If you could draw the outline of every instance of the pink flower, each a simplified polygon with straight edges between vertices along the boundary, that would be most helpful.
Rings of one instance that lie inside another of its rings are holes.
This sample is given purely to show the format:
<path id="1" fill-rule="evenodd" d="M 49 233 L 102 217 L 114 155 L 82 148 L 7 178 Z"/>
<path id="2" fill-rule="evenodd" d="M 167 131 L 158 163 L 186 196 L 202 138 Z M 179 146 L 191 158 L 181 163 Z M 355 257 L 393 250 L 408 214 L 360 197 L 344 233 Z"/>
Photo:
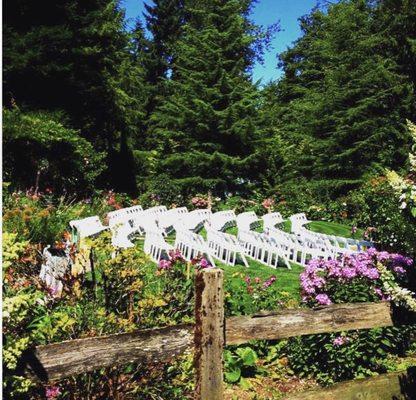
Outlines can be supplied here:
<path id="1" fill-rule="evenodd" d="M 176 250 L 170 250 L 169 253 L 169 257 L 172 263 L 173 262 L 180 261 L 184 261 L 184 259 L 179 249 L 174 249 Z"/>
<path id="2" fill-rule="evenodd" d="M 161 270 L 166 270 L 171 269 L 172 266 L 171 261 L 161 259 L 159 262 L 158 268 Z"/>
<path id="3" fill-rule="evenodd" d="M 46 397 L 48 400 L 51 399 L 56 399 L 61 393 L 60 388 L 56 386 L 49 386 L 51 387 L 47 387 L 46 392 Z"/>
<path id="4" fill-rule="evenodd" d="M 204 258 L 203 257 L 200 261 L 200 263 L 199 263 L 201 268 L 207 268 L 211 267 L 211 264 Z"/>
<path id="5" fill-rule="evenodd" d="M 274 200 L 272 198 L 268 198 L 264 200 L 263 200 L 262 204 L 264 208 L 268 210 L 271 209 L 274 204 Z"/>
<path id="6" fill-rule="evenodd" d="M 332 304 L 331 300 L 329 298 L 326 294 L 318 294 L 316 297 L 316 301 L 321 305 L 328 305 Z"/>
<path id="7" fill-rule="evenodd" d="M 347 337 L 337 336 L 333 341 L 333 345 L 337 347 L 346 344 L 349 340 L 349 338 Z"/>
<path id="8" fill-rule="evenodd" d="M 267 288 L 271 286 L 276 280 L 276 277 L 275 276 L 271 276 L 270 278 L 266 280 L 263 284 L 263 288 Z"/>
<path id="9" fill-rule="evenodd" d="M 255 283 L 257 283 L 257 284 L 261 282 L 259 281 L 261 281 L 259 277 L 255 277 L 254 281 L 255 279 Z"/>
<path id="10" fill-rule="evenodd" d="M 252 279 L 248 276 L 246 276 L 244 280 L 247 284 L 250 284 L 251 280 Z"/>

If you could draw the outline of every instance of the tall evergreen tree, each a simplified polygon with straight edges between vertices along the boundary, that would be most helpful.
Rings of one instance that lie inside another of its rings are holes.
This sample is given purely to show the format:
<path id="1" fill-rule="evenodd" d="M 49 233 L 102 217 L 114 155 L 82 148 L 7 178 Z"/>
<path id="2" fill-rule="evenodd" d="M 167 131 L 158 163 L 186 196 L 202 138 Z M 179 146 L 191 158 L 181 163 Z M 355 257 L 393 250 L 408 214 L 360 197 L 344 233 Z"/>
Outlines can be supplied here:
<path id="1" fill-rule="evenodd" d="M 251 46 L 255 40 L 247 16 L 251 1 L 214 0 L 212 1 L 190 1 L 187 8 L 189 19 L 183 30 L 183 36 L 176 45 L 174 78 L 166 81 L 170 95 L 152 116 L 151 140 L 157 145 L 157 167 L 155 173 L 166 175 L 166 180 L 173 181 L 179 193 L 186 194 L 211 190 L 218 194 L 236 190 L 243 186 L 247 187 L 255 173 L 250 167 L 253 163 L 253 147 L 257 137 L 256 122 L 258 100 L 256 87 L 251 83 L 249 71 L 253 61 L 253 51 Z"/>
<path id="2" fill-rule="evenodd" d="M 327 13 L 321 10 L 315 10 L 308 16 L 301 19 L 303 35 L 292 48 L 281 55 L 285 78 L 277 85 L 275 108 L 278 116 L 277 127 L 287 142 L 292 143 L 292 151 L 287 153 L 286 166 L 280 171 L 286 180 L 305 177 L 317 183 L 319 190 L 333 196 L 339 195 L 360 182 L 366 174 L 379 173 L 385 167 L 396 167 L 403 164 L 406 153 L 404 127 L 405 118 L 411 115 L 413 94 L 409 78 L 401 68 L 398 58 L 387 50 L 389 39 L 375 17 L 379 6 L 367 0 L 348 0 L 330 6 Z"/>
<path id="3" fill-rule="evenodd" d="M 97 150 L 107 152 L 107 168 L 101 179 L 102 184 L 124 189 L 132 185 L 131 176 L 129 185 L 124 180 L 128 175 L 127 169 L 120 175 L 120 158 L 120 149 L 125 148 L 126 137 L 139 116 L 133 108 L 135 102 L 122 82 L 126 83 L 133 78 L 127 76 L 130 70 L 126 65 L 130 60 L 128 36 L 124 29 L 124 14 L 120 9 L 117 1 L 105 0 L 68 0 L 56 2 L 47 0 L 37 3 L 26 0 L 10 1 L 5 2 L 4 25 L 4 75 L 5 85 L 4 92 L 6 105 L 12 97 L 17 103 L 31 109 L 56 109 L 65 111 L 70 118 L 72 126 L 81 130 L 81 134 L 92 143 Z"/>
<path id="4" fill-rule="evenodd" d="M 165 78 L 172 74 L 174 62 L 174 47 L 181 34 L 181 29 L 184 22 L 184 0 L 155 0 L 152 5 L 145 4 L 146 13 L 144 14 L 147 30 L 151 37 L 148 39 L 147 44 L 143 57 L 143 65 L 146 73 L 147 93 L 147 99 L 145 108 L 147 119 L 149 119 L 158 105 L 163 99 L 167 95 L 166 91 Z"/>

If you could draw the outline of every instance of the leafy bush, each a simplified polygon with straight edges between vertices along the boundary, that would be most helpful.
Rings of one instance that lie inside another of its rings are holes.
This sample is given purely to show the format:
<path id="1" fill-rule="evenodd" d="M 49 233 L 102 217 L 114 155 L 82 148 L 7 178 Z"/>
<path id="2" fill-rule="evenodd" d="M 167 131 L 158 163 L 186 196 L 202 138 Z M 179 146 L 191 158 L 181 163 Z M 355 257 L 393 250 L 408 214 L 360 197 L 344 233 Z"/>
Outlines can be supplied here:
<path id="1" fill-rule="evenodd" d="M 370 180 L 358 190 L 352 193 L 349 198 L 349 202 L 354 205 L 354 209 L 351 214 L 356 225 L 364 227 L 374 227 L 374 239 L 382 249 L 389 251 L 404 253 L 414 257 L 416 254 L 416 224 L 406 217 L 405 213 L 399 206 L 401 202 L 399 196 L 387 181 L 385 177 L 379 177 Z"/>
<path id="2" fill-rule="evenodd" d="M 158 268 L 150 262 L 139 248 L 128 249 L 112 257 L 113 250 L 108 231 L 86 243 L 94 249 L 95 269 L 84 274 L 73 275 L 69 273 L 64 277 L 62 294 L 59 298 L 38 279 L 39 267 L 35 246 L 26 241 L 22 242 L 17 241 L 18 235 L 5 232 L 4 246 L 5 262 L 3 289 L 4 293 L 3 313 L 4 333 L 5 388 L 11 399 L 30 395 L 31 398 L 44 398 L 46 391 L 58 392 L 64 397 L 70 394 L 79 398 L 94 393 L 103 393 L 103 398 L 110 398 L 116 393 L 122 397 L 132 393 L 150 397 L 163 387 L 164 393 L 170 398 L 183 398 L 183 390 L 191 390 L 189 375 L 191 368 L 177 364 L 155 366 L 151 368 L 135 364 L 105 369 L 62 381 L 56 386 L 42 387 L 18 375 L 20 355 L 30 346 L 89 336 L 131 331 L 131 330 L 193 321 L 193 293 L 192 266 L 185 262 L 178 254 L 174 254 L 169 269 Z M 140 383 L 151 378 L 156 385 L 144 385 Z M 132 375 L 136 376 L 133 381 L 125 378 Z M 175 381 L 175 385 L 169 384 L 167 379 Z"/>
<path id="3" fill-rule="evenodd" d="M 397 254 L 390 254 L 386 252 L 378 252 L 374 249 L 370 249 L 365 253 L 359 254 L 336 261 L 312 260 L 301 275 L 301 284 L 303 301 L 311 306 L 335 303 L 390 300 L 416 310 L 416 301 L 412 294 L 398 286 L 408 284 L 408 275 L 412 269 L 412 260 Z M 293 338 L 288 341 L 288 355 L 293 370 L 303 376 L 313 376 L 326 385 L 335 381 L 370 375 L 376 372 L 386 371 L 385 360 L 388 354 L 396 354 L 403 355 L 407 348 L 410 331 L 416 331 L 414 327 L 380 328 L 367 331 L 353 331 L 348 333 L 315 335 Z"/>
<path id="4" fill-rule="evenodd" d="M 66 127 L 61 123 L 62 115 L 43 112 L 24 113 L 16 107 L 10 110 L 3 110 L 4 166 L 5 180 L 11 181 L 15 187 L 26 189 L 32 187 L 36 190 L 49 188 L 61 192 L 74 192 L 78 193 L 83 190 L 91 189 L 96 177 L 103 171 L 103 155 L 95 152 L 93 145 L 80 136 L 78 131 Z"/>

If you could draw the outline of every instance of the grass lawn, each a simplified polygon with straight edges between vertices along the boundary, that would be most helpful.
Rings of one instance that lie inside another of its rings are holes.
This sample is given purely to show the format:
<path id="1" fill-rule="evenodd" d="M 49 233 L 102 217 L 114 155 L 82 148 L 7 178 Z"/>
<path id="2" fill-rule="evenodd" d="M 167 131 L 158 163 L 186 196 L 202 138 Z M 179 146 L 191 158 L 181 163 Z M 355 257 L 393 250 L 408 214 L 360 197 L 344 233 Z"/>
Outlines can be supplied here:
<path id="1" fill-rule="evenodd" d="M 249 268 L 241 264 L 233 266 L 226 265 L 217 260 L 215 260 L 217 266 L 223 269 L 225 273 L 225 279 L 233 281 L 231 285 L 241 285 L 241 280 L 234 277 L 241 274 L 253 278 L 258 277 L 263 280 L 268 278 L 274 274 L 277 278 L 275 286 L 276 290 L 288 292 L 293 299 L 300 300 L 300 293 L 299 274 L 303 271 L 303 267 L 297 264 L 292 264 L 290 270 L 284 266 L 274 269 L 251 259 L 247 257 Z M 351 227 L 333 222 L 321 221 L 314 221 L 307 225 L 309 229 L 313 231 L 327 234 L 347 237 L 351 237 Z M 285 231 L 290 232 L 291 228 L 291 222 L 287 220 L 278 226 Z M 236 227 L 231 227 L 226 232 L 237 236 L 238 231 Z M 169 243 L 174 244 L 175 234 L 171 233 L 166 239 Z M 206 239 L 207 234 L 205 228 L 198 232 Z M 362 237 L 362 230 L 359 230 L 354 237 Z M 261 232 L 263 228 L 261 224 L 255 231 Z"/>
<path id="2" fill-rule="evenodd" d="M 308 229 L 315 232 L 344 237 L 351 238 L 353 237 L 350 226 L 345 225 L 333 222 L 323 221 L 313 221 L 306 225 Z M 285 220 L 283 223 L 279 224 L 280 229 L 285 230 L 283 231 L 291 233 L 291 223 L 289 220 Z M 354 236 L 357 240 L 362 238 L 364 233 L 362 229 L 358 229 Z"/>
<path id="3" fill-rule="evenodd" d="M 215 261 L 217 266 L 223 269 L 225 274 L 225 279 L 233 281 L 233 277 L 241 273 L 252 278 L 258 277 L 264 280 L 275 274 L 277 279 L 273 287 L 280 292 L 281 290 L 289 293 L 291 298 L 298 300 L 300 300 L 300 292 L 299 275 L 303 270 L 302 266 L 295 264 L 291 264 L 292 270 L 285 267 L 281 267 L 274 269 L 248 258 L 249 268 L 247 268 L 243 265 L 239 265 L 233 266 L 225 265 L 216 260 Z M 240 284 L 240 280 L 235 279 L 231 286 Z"/>
<path id="4" fill-rule="evenodd" d="M 351 227 L 337 223 L 333 222 L 323 221 L 313 221 L 307 225 L 308 229 L 316 232 L 323 233 L 331 235 L 340 236 L 350 238 L 352 238 L 353 236 L 351 232 Z M 364 230 L 358 229 L 355 235 L 354 234 L 354 238 L 358 239 L 363 237 Z"/>

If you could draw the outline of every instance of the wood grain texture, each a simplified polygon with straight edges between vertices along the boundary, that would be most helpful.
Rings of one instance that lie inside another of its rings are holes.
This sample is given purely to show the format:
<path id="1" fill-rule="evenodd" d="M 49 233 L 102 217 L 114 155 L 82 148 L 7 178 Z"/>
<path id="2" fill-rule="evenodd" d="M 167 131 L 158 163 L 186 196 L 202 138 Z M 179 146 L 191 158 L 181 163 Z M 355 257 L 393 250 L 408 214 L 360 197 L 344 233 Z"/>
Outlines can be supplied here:
<path id="1" fill-rule="evenodd" d="M 416 381 L 415 366 L 404 372 L 389 373 L 365 379 L 361 379 L 340 383 L 324 389 L 308 391 L 286 396 L 284 400 L 395 400 L 416 399 Z"/>
<path id="2" fill-rule="evenodd" d="M 193 325 L 178 325 L 169 327 L 143 330 L 134 332 L 66 341 L 54 344 L 39 346 L 33 351 L 29 352 L 25 355 L 25 362 L 30 368 L 31 372 L 44 381 L 58 380 L 62 378 L 87 372 L 103 367 L 126 364 L 130 362 L 153 363 L 166 362 L 178 355 L 191 348 L 193 344 Z"/>
<path id="3" fill-rule="evenodd" d="M 378 327 L 393 326 L 390 303 L 383 302 L 381 303 L 368 303 L 340 304 L 323 307 L 316 309 L 302 309 L 284 310 L 277 312 L 266 313 L 250 316 L 231 317 L 226 320 L 225 328 L 227 345 L 236 344 L 241 344 L 254 339 L 265 339 L 270 340 L 310 334 L 326 333 L 359 329 L 368 329 Z"/>
<path id="4" fill-rule="evenodd" d="M 195 308 L 195 352 L 194 361 L 196 373 L 195 400 L 223 400 L 223 357 L 224 335 L 223 280 L 223 271 L 219 269 L 205 269 L 197 272 L 196 277 Z"/>

